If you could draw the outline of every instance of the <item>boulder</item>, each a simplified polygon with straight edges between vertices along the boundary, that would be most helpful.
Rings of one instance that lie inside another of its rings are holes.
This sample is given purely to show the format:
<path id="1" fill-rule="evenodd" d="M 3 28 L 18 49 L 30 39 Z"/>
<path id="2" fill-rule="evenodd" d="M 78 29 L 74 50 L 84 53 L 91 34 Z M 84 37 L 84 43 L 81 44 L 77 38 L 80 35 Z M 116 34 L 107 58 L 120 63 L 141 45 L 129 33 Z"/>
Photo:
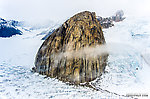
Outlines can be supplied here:
<path id="1" fill-rule="evenodd" d="M 88 57 L 89 52 L 84 52 L 88 50 L 83 49 L 94 48 L 97 46 L 100 46 L 106 44 L 105 40 L 100 23 L 99 22 L 96 18 L 96 14 L 93 12 L 85 11 L 75 15 L 69 19 L 65 22 L 57 29 L 44 41 L 37 54 L 35 61 L 35 67 L 32 67 L 34 71 L 44 75 L 46 75 L 53 78 L 56 78 L 62 81 L 71 83 L 72 84 L 76 84 L 87 83 L 95 79 L 101 75 L 103 73 L 107 63 L 108 54 L 104 54 L 95 56 L 95 54 L 92 58 L 92 56 Z"/>

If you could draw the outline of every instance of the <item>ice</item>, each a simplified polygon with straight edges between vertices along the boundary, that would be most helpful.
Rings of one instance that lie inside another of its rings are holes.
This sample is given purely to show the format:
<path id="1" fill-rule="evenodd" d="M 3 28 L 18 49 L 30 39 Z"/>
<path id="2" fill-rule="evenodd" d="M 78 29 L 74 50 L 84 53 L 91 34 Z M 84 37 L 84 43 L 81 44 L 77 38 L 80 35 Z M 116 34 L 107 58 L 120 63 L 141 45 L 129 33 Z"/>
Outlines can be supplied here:
<path id="1" fill-rule="evenodd" d="M 106 68 L 107 73 L 103 74 L 100 81 L 98 85 L 102 88 L 105 89 L 110 90 L 108 91 L 119 93 L 117 94 L 137 93 L 145 93 L 150 95 L 150 80 L 148 79 L 148 75 L 150 75 L 150 68 L 149 66 L 148 68 L 150 56 L 149 58 L 150 52 L 149 47 L 150 49 L 150 42 L 149 44 L 150 38 L 150 29 L 147 28 L 150 26 L 150 21 L 147 17 L 144 17 L 140 18 L 127 18 L 124 22 L 115 24 L 115 27 L 111 29 L 105 30 L 105 35 L 107 43 L 113 43 L 111 42 L 120 43 L 123 45 L 127 45 L 123 48 L 127 50 L 127 52 L 123 51 L 126 55 L 125 54 L 120 56 L 121 55 L 110 55 L 109 58 L 107 69 Z M 137 97 L 142 99 L 145 97 Z M 122 50 L 122 48 L 119 49 Z"/>
<path id="2" fill-rule="evenodd" d="M 119 23 L 115 23 L 115 26 L 108 29 L 104 29 L 104 35 L 107 43 L 113 46 L 118 49 L 116 53 L 110 53 L 108 61 L 108 66 L 106 66 L 105 73 L 99 78 L 91 83 L 91 85 L 100 91 L 93 90 L 92 88 L 80 86 L 69 85 L 56 79 L 43 76 L 36 73 L 31 73 L 31 69 L 34 65 L 34 60 L 37 52 L 43 41 L 41 39 L 45 35 L 37 35 L 46 29 L 38 29 L 30 31 L 24 31 L 22 35 L 13 36 L 12 38 L 0 38 L 0 47 L 1 45 L 0 52 L 0 99 L 10 99 L 8 98 L 15 99 L 39 99 L 43 98 L 45 99 L 52 98 L 56 99 L 61 98 L 63 99 L 70 98 L 80 99 L 79 98 L 85 99 L 89 99 L 93 98 L 96 99 L 100 98 L 119 99 L 130 98 L 126 96 L 125 98 L 126 94 L 135 93 L 148 94 L 150 98 L 150 82 L 149 78 L 150 72 L 149 58 L 150 52 L 150 32 L 149 25 L 150 27 L 150 22 L 149 18 L 145 17 L 137 18 L 139 17 L 127 17 L 125 20 Z M 137 97 L 142 99 L 143 97 Z"/>
<path id="3" fill-rule="evenodd" d="M 70 85 L 64 84 L 66 83 L 61 82 L 54 78 L 51 78 L 40 75 L 36 73 L 32 73 L 29 69 L 23 66 L 16 66 L 8 64 L 1 64 L 0 67 L 1 69 L 0 74 L 0 95 L 3 99 L 5 97 L 15 99 L 20 99 L 20 98 L 24 99 L 28 98 L 29 99 L 38 99 L 45 98 L 43 99 L 56 98 L 60 98 L 64 99 L 69 98 L 75 98 L 75 99 L 80 98 L 91 99 L 93 96 L 93 98 L 97 98 L 114 97 L 118 98 L 121 96 L 114 95 L 110 93 L 106 93 L 98 92 L 90 88 L 77 86 Z"/>

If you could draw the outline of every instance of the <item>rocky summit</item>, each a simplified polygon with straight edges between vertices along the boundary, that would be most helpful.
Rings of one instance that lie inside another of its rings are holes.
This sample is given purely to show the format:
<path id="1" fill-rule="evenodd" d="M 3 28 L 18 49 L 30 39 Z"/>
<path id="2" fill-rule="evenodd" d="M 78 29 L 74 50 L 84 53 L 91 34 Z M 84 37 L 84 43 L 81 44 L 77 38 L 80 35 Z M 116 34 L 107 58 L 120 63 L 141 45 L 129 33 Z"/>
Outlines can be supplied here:
<path id="1" fill-rule="evenodd" d="M 107 63 L 108 54 L 94 55 L 89 57 L 90 51 L 86 50 L 84 49 L 87 49 L 92 50 L 90 49 L 97 47 L 95 46 L 100 46 L 106 43 L 103 34 L 100 23 L 99 22 L 96 18 L 96 14 L 93 12 L 85 11 L 75 15 L 69 19 L 65 22 L 57 29 L 44 41 L 37 54 L 35 62 L 35 67 L 32 67 L 34 71 L 44 75 L 46 75 L 53 78 L 56 78 L 62 81 L 67 82 L 74 84 L 88 83 L 89 82 L 95 79 L 101 75 L 103 73 Z"/>

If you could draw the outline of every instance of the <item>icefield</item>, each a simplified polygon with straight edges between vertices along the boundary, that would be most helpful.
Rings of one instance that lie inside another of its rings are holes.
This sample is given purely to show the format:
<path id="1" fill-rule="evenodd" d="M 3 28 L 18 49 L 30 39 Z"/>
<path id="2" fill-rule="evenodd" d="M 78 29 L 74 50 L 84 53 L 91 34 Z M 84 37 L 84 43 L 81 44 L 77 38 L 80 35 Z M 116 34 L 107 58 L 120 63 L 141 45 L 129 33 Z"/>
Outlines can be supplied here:
<path id="1" fill-rule="evenodd" d="M 31 72 L 31 68 L 34 67 L 34 60 L 37 52 L 43 41 L 41 39 L 46 35 L 37 35 L 46 29 L 38 29 L 31 31 L 23 31 L 23 35 L 17 35 L 10 38 L 0 38 L 0 99 L 33 99 L 60 99 L 58 98 L 65 99 L 70 98 L 77 99 L 81 98 L 84 99 L 127 99 L 134 98 L 132 97 L 128 97 L 127 94 L 145 94 L 149 97 L 136 97 L 139 99 L 146 99 L 150 98 L 150 81 L 149 77 L 150 73 L 150 30 L 150 19 L 147 17 L 133 17 L 129 16 L 123 21 L 115 24 L 115 26 L 108 29 L 103 29 L 104 34 L 106 42 L 110 47 L 110 51 L 108 61 L 108 65 L 106 66 L 105 73 L 100 77 L 90 83 L 97 91 L 92 88 L 80 86 L 70 85 L 60 81 L 56 79 L 43 76 L 36 73 Z"/>

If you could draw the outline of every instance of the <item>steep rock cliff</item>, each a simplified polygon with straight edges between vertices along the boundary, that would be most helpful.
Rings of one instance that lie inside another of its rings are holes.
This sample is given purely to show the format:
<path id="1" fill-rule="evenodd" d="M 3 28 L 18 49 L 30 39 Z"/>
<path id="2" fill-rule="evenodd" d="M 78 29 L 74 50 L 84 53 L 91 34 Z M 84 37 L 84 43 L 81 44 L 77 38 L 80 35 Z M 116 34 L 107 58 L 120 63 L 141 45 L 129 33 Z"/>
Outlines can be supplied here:
<path id="1" fill-rule="evenodd" d="M 69 19 L 65 22 L 57 29 L 44 41 L 37 54 L 35 62 L 35 66 L 33 69 L 34 71 L 47 76 L 54 77 L 65 82 L 69 82 L 74 84 L 78 84 L 92 81 L 94 79 L 102 74 L 105 68 L 107 61 L 108 54 L 99 55 L 91 57 L 86 57 L 88 56 L 88 52 L 84 54 L 84 49 L 93 48 L 97 46 L 101 46 L 101 45 L 105 44 L 105 40 L 103 34 L 100 23 L 98 21 L 94 12 L 85 11 L 75 15 Z"/>

